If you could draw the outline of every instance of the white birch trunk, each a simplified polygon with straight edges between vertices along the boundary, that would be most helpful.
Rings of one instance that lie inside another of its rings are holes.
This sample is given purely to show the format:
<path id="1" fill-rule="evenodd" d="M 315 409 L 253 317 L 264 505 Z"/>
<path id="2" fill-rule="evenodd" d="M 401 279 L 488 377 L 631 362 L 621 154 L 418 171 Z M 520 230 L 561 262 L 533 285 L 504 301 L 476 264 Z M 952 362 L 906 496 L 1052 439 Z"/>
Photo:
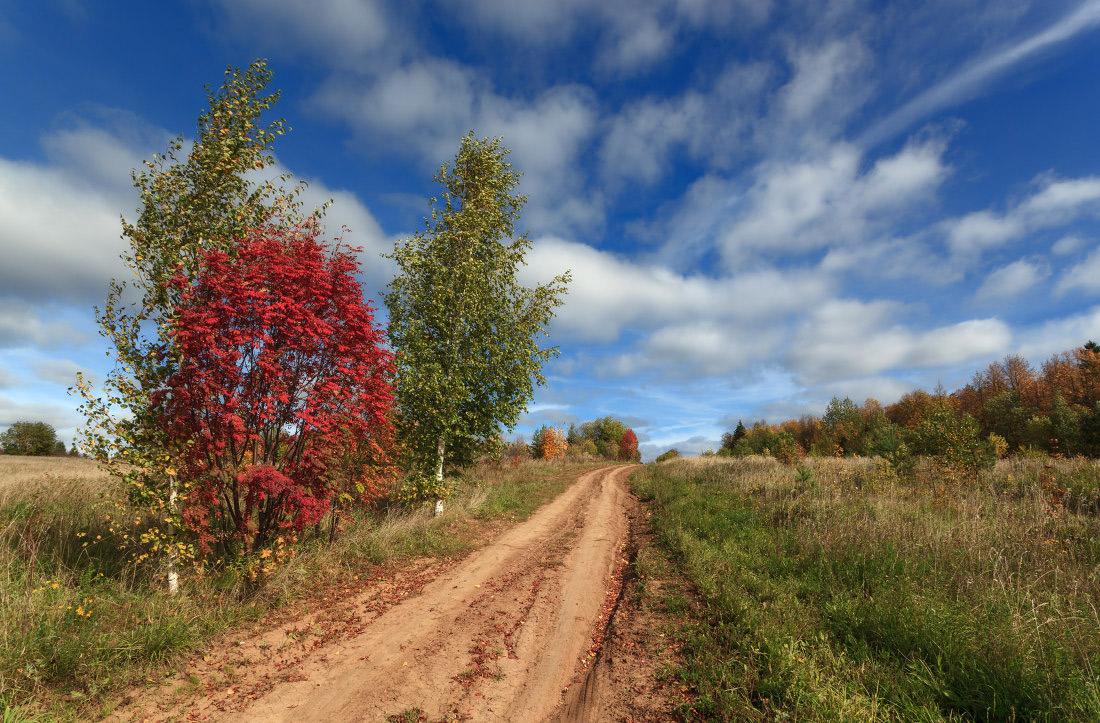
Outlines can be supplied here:
<path id="1" fill-rule="evenodd" d="M 169 595 L 175 595 L 178 591 L 178 564 L 176 552 L 175 531 L 174 523 L 168 522 L 168 536 L 169 540 L 168 553 L 168 569 L 167 578 Z M 169 505 L 170 513 L 169 520 L 171 520 L 171 513 L 174 513 L 178 494 L 176 474 L 170 474 L 169 479 Z"/>
<path id="2" fill-rule="evenodd" d="M 445 446 L 444 438 L 441 436 L 437 442 L 437 457 L 436 478 L 437 484 L 442 485 L 443 477 L 443 469 Z M 443 513 L 443 499 L 437 496 L 434 506 L 434 516 L 439 518 Z"/>

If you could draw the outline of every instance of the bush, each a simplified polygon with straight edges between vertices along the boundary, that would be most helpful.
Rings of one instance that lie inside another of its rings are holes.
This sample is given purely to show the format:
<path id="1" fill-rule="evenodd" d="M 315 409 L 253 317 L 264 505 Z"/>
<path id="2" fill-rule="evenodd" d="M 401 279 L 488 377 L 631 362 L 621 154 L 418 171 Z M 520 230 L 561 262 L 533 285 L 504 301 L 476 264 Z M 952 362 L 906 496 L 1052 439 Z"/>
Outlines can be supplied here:
<path id="1" fill-rule="evenodd" d="M 980 471 L 992 466 L 995 461 L 995 450 L 990 440 L 980 438 L 978 424 L 970 415 L 957 413 L 944 404 L 936 404 L 927 414 L 910 436 L 909 446 L 914 454 L 927 457 L 946 477 L 971 481 L 975 480 Z"/>
<path id="2" fill-rule="evenodd" d="M 681 456 L 679 452 L 674 448 L 673 448 L 658 456 L 654 461 L 658 463 L 676 459 Z"/>

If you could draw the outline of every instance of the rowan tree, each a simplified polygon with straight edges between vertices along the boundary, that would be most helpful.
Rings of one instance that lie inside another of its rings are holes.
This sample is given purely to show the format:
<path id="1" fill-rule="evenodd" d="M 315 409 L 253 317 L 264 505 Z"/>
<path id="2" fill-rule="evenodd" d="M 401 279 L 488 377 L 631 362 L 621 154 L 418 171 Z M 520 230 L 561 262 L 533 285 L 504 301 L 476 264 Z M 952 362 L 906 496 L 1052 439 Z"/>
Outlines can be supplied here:
<path id="1" fill-rule="evenodd" d="M 548 333 L 554 309 L 563 302 L 568 272 L 543 285 L 528 289 L 518 282 L 517 273 L 531 245 L 526 233 L 513 238 L 526 197 L 515 193 L 520 177 L 512 168 L 500 139 L 477 139 L 472 132 L 463 138 L 453 163 L 444 163 L 434 179 L 441 189 L 439 198 L 430 199 L 431 218 L 425 220 L 425 230 L 398 242 L 391 256 L 399 268 L 384 299 L 390 314 L 389 336 L 397 354 L 398 404 L 402 430 L 412 466 L 422 474 L 433 476 L 440 491 L 444 491 L 444 462 L 467 464 L 477 439 L 495 438 L 504 429 L 512 430 L 538 384 L 543 384 L 542 365 L 557 353 L 557 347 L 540 347 L 539 337 Z M 442 511 L 441 497 L 437 497 L 436 512 Z"/>
<path id="2" fill-rule="evenodd" d="M 180 366 L 181 358 L 172 338 L 173 317 L 184 289 L 168 282 L 178 276 L 193 280 L 206 250 L 223 249 L 232 254 L 235 241 L 248 229 L 270 224 L 275 217 L 292 221 L 299 216 L 295 199 L 302 186 L 287 191 L 272 181 L 256 181 L 257 174 L 273 164 L 272 141 L 289 130 L 282 118 L 263 125 L 260 117 L 276 103 L 280 93 L 266 91 L 272 74 L 261 59 L 244 70 L 228 67 L 223 84 L 214 91 L 207 87 L 208 109 L 199 114 L 196 140 L 188 145 L 182 135 L 131 175 L 142 204 L 136 221 L 121 221 L 128 248 L 120 257 L 133 276 L 111 281 L 104 306 L 95 310 L 101 333 L 110 342 L 116 363 L 99 392 L 81 377 L 75 387 L 83 401 L 80 408 L 88 422 L 80 437 L 84 448 L 126 483 L 132 502 L 155 512 L 155 518 L 169 520 L 168 527 L 154 527 L 142 535 L 153 547 L 169 550 L 169 589 L 175 590 L 175 559 L 187 551 L 172 533 L 180 521 L 179 489 L 173 473 L 177 459 L 186 449 L 179 438 L 167 438 L 150 398 Z"/>
<path id="3" fill-rule="evenodd" d="M 171 334 L 172 349 L 179 353 L 179 365 L 150 399 L 159 430 L 172 447 L 184 450 L 176 458 L 183 487 L 182 520 L 203 554 L 217 547 L 225 554 L 245 556 L 283 529 L 298 532 L 345 503 L 371 499 L 390 478 L 392 357 L 354 276 L 359 268 L 349 247 L 328 248 L 319 238 L 316 223 L 288 229 L 276 226 L 259 229 L 242 238 L 232 250 L 205 249 L 194 280 L 181 272 L 171 279 L 171 287 L 180 293 Z"/>

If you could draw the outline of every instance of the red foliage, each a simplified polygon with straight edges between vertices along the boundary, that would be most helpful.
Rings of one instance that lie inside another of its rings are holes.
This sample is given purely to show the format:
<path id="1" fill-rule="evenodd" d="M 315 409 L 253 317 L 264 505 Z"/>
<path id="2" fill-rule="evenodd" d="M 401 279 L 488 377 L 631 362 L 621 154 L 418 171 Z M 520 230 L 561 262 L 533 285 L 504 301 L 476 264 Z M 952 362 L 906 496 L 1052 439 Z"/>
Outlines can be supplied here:
<path id="1" fill-rule="evenodd" d="M 638 440 L 636 435 L 632 429 L 627 429 L 624 433 L 619 444 L 619 460 L 624 461 L 635 461 L 638 457 Z"/>
<path id="2" fill-rule="evenodd" d="M 199 273 L 191 284 L 179 275 L 171 283 L 182 292 L 173 338 L 180 354 L 178 369 L 153 401 L 164 432 L 181 452 L 176 465 L 184 488 L 183 524 L 196 533 L 203 553 L 217 543 L 227 552 L 247 553 L 281 529 L 299 530 L 320 520 L 340 500 L 364 500 L 392 471 L 392 354 L 383 348 L 384 338 L 355 278 L 358 267 L 351 248 L 326 248 L 314 223 L 290 229 L 264 228 L 246 235 L 231 251 L 205 251 Z"/>

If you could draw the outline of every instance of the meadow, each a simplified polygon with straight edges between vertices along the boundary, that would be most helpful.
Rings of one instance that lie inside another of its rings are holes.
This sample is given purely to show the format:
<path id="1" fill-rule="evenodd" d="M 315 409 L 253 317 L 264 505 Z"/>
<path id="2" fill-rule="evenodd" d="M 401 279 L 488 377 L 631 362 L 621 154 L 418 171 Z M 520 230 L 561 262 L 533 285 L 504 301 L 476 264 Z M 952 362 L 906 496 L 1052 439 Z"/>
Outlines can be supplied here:
<path id="1" fill-rule="evenodd" d="M 122 687 L 160 679 L 180 655 L 200 649 L 216 636 L 260 621 L 273 612 L 292 614 L 311 605 L 312 598 L 426 559 L 460 555 L 482 544 L 501 525 L 525 518 L 543 502 L 560 493 L 577 472 L 604 464 L 591 461 L 530 461 L 473 467 L 457 485 L 440 518 L 426 508 L 354 513 L 333 537 L 328 529 L 314 530 L 281 556 L 279 563 L 257 586 L 232 567 L 186 577 L 180 593 L 170 597 L 165 591 L 163 561 L 151 558 L 135 563 L 137 554 L 118 533 L 120 519 L 136 526 L 141 513 L 128 506 L 115 483 L 89 459 L 0 456 L 0 707 L 5 721 L 84 719 L 108 713 L 110 696 Z"/>
<path id="2" fill-rule="evenodd" d="M 902 480 L 880 459 L 810 459 L 791 467 L 764 457 L 729 459 L 710 457 L 648 465 L 632 477 L 662 546 L 698 594 L 669 594 L 663 603 L 679 620 L 667 633 L 682 645 L 683 665 L 673 672 L 696 695 L 678 711 L 685 717 L 713 720 L 1052 720 L 1100 720 L 1100 507 L 1100 462 L 1044 458 L 1002 460 L 971 483 L 944 480 L 926 466 Z M 639 553 L 639 574 L 645 578 L 646 554 Z"/>

